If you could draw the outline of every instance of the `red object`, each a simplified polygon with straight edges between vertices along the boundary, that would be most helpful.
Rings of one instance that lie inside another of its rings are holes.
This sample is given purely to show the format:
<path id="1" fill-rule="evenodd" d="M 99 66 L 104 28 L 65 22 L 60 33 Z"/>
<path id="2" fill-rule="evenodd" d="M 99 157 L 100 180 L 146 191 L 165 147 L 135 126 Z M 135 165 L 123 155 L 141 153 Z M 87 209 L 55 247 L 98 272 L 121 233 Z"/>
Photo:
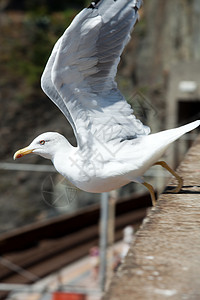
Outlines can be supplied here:
<path id="1" fill-rule="evenodd" d="M 84 294 L 67 293 L 63 292 L 54 292 L 52 296 L 53 296 L 52 299 L 53 300 L 86 300 L 86 295 Z"/>

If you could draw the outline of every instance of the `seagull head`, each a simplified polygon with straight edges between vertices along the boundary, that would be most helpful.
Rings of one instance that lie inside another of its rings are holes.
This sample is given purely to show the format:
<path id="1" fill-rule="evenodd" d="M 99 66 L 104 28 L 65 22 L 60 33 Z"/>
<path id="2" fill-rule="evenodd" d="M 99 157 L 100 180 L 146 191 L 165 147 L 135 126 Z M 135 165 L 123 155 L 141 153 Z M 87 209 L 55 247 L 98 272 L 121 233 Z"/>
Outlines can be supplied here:
<path id="1" fill-rule="evenodd" d="M 26 147 L 15 152 L 14 157 L 13 155 L 14 160 L 28 154 L 32 153 L 37 154 L 45 158 L 49 159 L 53 159 L 53 158 L 58 151 L 61 150 L 67 146 L 68 142 L 64 136 L 58 133 L 54 132 L 47 132 L 42 134 L 37 137 L 31 142 L 29 146 Z"/>

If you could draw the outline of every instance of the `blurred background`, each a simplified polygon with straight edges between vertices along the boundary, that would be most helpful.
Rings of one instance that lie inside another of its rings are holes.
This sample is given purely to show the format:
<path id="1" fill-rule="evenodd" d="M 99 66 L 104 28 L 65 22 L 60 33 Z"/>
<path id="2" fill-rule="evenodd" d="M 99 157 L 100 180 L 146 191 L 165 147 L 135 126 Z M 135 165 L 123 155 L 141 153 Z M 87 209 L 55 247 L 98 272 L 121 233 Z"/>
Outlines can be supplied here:
<path id="1" fill-rule="evenodd" d="M 119 67 L 117 78 L 120 89 L 131 104 L 137 116 L 146 124 L 150 126 L 153 132 L 179 125 L 199 118 L 199 96 L 198 92 L 200 60 L 200 4 L 198 0 L 189 1 L 185 0 L 167 1 L 146 1 L 140 11 L 140 20 L 134 30 L 131 40 L 123 53 Z M 75 16 L 83 7 L 88 5 L 89 1 L 76 0 L 72 1 L 44 1 L 18 1 L 0 0 L 0 7 L 0 69 L 1 73 L 0 84 L 0 118 L 1 122 L 0 135 L 0 162 L 13 163 L 12 156 L 16 150 L 27 145 L 39 134 L 46 131 L 57 131 L 64 135 L 74 144 L 74 137 L 71 128 L 62 114 L 43 92 L 40 87 L 40 78 L 47 60 L 56 41 Z M 4 171 L 5 165 L 0 168 L 1 179 L 0 184 L 1 197 L 0 202 L 0 232 L 6 231 L 19 226 L 59 214 L 61 210 L 45 203 L 43 191 L 51 192 L 54 185 L 63 180 L 58 174 L 48 172 L 15 171 L 15 166 L 9 171 Z M 71 210 L 84 206 L 99 200 L 99 196 L 83 193 L 79 200 L 71 202 Z M 32 155 L 15 162 L 14 164 L 50 164 L 50 162 L 39 157 Z M 183 92 L 178 88 L 181 81 L 193 81 L 194 90 Z M 46 194 L 45 199 L 51 204 L 52 193 Z M 133 191 L 137 186 L 133 184 L 126 190 Z M 62 186 L 68 184 L 62 181 Z M 62 202 L 59 206 L 65 206 Z"/>
<path id="2" fill-rule="evenodd" d="M 84 7 L 89 5 L 89 1 L 79 0 L 50 0 L 19 1 L 9 0 L 0 0 L 0 120 L 1 124 L 0 131 L 0 231 L 2 239 L 9 233 L 28 225 L 42 224 L 48 220 L 62 220 L 58 217 L 73 216 L 87 208 L 92 209 L 98 207 L 100 200 L 100 195 L 90 194 L 79 191 L 72 186 L 58 174 L 54 172 L 50 162 L 34 155 L 26 157 L 13 163 L 12 157 L 15 151 L 27 145 L 39 134 L 46 131 L 57 131 L 67 137 L 71 143 L 75 144 L 73 133 L 70 126 L 63 115 L 41 90 L 40 85 L 40 78 L 53 46 L 77 13 Z M 166 1 L 152 0 L 145 1 L 140 11 L 140 19 L 132 34 L 132 38 L 123 53 L 118 71 L 117 80 L 120 89 L 134 109 L 135 114 L 139 118 L 155 132 L 187 123 L 200 118 L 200 2 L 196 0 L 186 0 Z M 111 197 L 122 199 L 123 204 L 127 201 L 128 211 L 131 207 L 136 210 L 149 206 L 151 201 L 139 197 L 146 197 L 146 191 L 136 184 L 131 184 L 117 191 L 117 195 Z M 183 138 L 168 151 L 166 161 L 173 167 L 177 166 L 197 134 L 197 130 Z M 158 191 L 162 191 L 168 180 L 167 174 L 155 166 L 146 174 L 149 182 L 155 186 Z M 138 198 L 141 204 L 129 204 L 129 200 L 134 198 L 136 203 Z M 96 225 L 99 220 L 97 216 Z"/>

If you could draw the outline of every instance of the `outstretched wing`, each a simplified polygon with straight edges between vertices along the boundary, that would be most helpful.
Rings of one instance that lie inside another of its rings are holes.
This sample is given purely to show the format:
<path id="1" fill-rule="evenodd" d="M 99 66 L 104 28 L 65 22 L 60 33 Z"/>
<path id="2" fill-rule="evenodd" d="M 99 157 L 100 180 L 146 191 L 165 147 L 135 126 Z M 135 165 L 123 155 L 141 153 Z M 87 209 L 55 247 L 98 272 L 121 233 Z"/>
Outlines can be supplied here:
<path id="1" fill-rule="evenodd" d="M 130 106 L 126 101 L 117 88 L 115 80 L 117 69 L 121 54 L 130 37 L 130 32 L 138 18 L 137 11 L 141 4 L 141 0 L 101 0 L 92 3 L 89 8 L 82 10 L 75 18 L 63 35 L 56 44 L 53 50 L 43 74 L 42 79 L 42 87 L 45 92 L 61 110 L 72 125 L 79 146 L 83 147 L 85 143 L 92 142 L 95 138 L 99 141 L 106 142 L 117 139 L 123 140 L 137 137 L 141 135 L 145 135 L 150 132 L 149 128 L 143 125 L 140 121 L 136 119 Z"/>

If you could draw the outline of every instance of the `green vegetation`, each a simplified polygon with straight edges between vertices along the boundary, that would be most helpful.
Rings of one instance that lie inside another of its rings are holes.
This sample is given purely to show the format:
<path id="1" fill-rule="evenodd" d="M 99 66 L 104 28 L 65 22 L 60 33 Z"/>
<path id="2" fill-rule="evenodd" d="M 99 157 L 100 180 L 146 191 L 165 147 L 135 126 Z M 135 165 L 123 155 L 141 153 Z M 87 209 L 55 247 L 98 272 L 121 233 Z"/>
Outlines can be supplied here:
<path id="1" fill-rule="evenodd" d="M 70 1 L 50 1 L 37 0 L 33 1 L 23 1 L 23 12 L 20 11 L 20 7 L 15 8 L 17 11 L 12 10 L 12 0 L 10 11 L 5 11 L 3 14 L 6 21 L 1 23 L 1 32 L 0 43 L 4 45 L 0 51 L 0 70 L 4 75 L 0 82 L 1 88 L 11 86 L 15 88 L 14 99 L 12 100 L 22 101 L 40 92 L 40 78 L 51 51 L 56 41 L 70 24 L 74 17 L 82 7 L 86 4 L 83 0 Z"/>

